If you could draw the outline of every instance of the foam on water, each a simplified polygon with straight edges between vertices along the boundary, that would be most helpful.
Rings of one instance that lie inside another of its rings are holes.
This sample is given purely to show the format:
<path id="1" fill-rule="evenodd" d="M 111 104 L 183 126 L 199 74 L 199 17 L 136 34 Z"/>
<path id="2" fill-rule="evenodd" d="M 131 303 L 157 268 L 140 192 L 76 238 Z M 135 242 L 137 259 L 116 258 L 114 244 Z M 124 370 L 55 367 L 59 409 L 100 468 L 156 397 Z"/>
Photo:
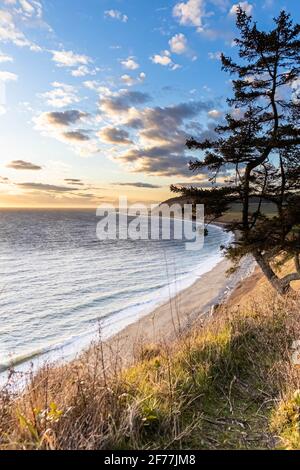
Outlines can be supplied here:
<path id="1" fill-rule="evenodd" d="M 47 360 L 70 359 L 97 337 L 100 324 L 102 338 L 107 339 L 152 310 L 194 283 L 196 279 L 216 266 L 223 258 L 219 247 L 229 242 L 231 236 L 218 227 L 211 227 L 202 251 L 186 251 L 184 241 L 119 241 L 100 242 L 95 238 L 96 215 L 89 211 L 6 211 L 2 213 L 2 224 L 0 231 L 0 281 L 2 288 L 0 299 L 0 373 L 13 363 L 20 370 L 26 370 L 32 360 L 37 367 Z"/>

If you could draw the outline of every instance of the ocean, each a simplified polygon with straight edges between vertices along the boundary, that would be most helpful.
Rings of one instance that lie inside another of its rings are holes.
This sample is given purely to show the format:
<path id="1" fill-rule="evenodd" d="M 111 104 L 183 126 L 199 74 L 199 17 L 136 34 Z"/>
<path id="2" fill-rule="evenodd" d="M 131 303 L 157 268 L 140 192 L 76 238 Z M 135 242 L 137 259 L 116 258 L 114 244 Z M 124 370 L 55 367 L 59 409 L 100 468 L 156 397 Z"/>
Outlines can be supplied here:
<path id="1" fill-rule="evenodd" d="M 0 372 L 5 371 L 10 364 L 21 365 L 35 358 L 57 358 L 62 355 L 66 358 L 73 356 L 89 343 L 97 335 L 100 327 L 102 337 L 106 339 L 164 302 L 184 288 L 190 286 L 196 279 L 216 266 L 222 258 L 220 247 L 229 241 L 230 235 L 218 227 L 211 226 L 203 248 L 198 251 L 186 251 L 184 240 L 113 240 L 99 241 L 96 236 L 97 217 L 95 211 L 86 210 L 1 210 L 0 243 Z"/>

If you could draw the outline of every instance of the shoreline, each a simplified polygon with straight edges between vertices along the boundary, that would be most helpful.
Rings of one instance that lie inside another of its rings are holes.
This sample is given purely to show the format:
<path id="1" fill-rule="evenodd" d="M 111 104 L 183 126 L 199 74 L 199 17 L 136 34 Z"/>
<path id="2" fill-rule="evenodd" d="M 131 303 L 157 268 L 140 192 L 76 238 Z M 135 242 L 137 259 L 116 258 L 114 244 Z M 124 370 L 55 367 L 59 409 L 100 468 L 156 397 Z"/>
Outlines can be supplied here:
<path id="1" fill-rule="evenodd" d="M 46 364 L 53 364 L 70 363 L 86 353 L 97 340 L 101 339 L 106 348 L 113 349 L 117 348 L 123 350 L 121 356 L 127 358 L 133 356 L 135 346 L 143 342 L 158 342 L 168 340 L 190 327 L 197 318 L 206 317 L 211 313 L 215 306 L 224 301 L 232 292 L 242 279 L 253 273 L 254 262 L 246 259 L 242 261 L 240 270 L 236 273 L 227 277 L 226 272 L 231 266 L 231 262 L 223 257 L 212 268 L 200 275 L 190 284 L 174 293 L 169 287 L 169 297 L 159 303 L 154 302 L 153 308 L 147 311 L 142 314 L 134 315 L 129 322 L 130 318 L 124 317 L 123 322 L 118 322 L 119 329 L 103 336 L 99 325 L 98 333 L 91 334 L 84 338 L 68 345 L 63 345 L 45 353 L 41 352 L 34 357 L 23 362 L 17 363 L 12 362 L 10 367 L 0 373 L 3 380 L 12 368 L 18 373 L 25 374 L 33 365 L 36 372 Z M 215 224 L 220 230 L 225 226 Z M 1 384 L 4 381 L 0 379 Z"/>
<path id="2" fill-rule="evenodd" d="M 107 340 L 103 342 L 105 353 L 112 359 L 117 356 L 121 359 L 124 366 L 133 359 L 137 350 L 142 344 L 146 346 L 150 344 L 167 343 L 179 336 L 192 326 L 196 320 L 208 320 L 213 315 L 215 308 L 228 299 L 255 271 L 255 263 L 251 258 L 246 258 L 242 261 L 240 271 L 227 277 L 226 272 L 232 265 L 230 261 L 224 258 L 218 264 L 195 281 L 191 286 L 184 289 L 167 302 L 157 307 L 151 312 L 130 324 Z"/>
<path id="3" fill-rule="evenodd" d="M 129 307 L 115 312 L 111 315 L 105 316 L 97 321 L 85 333 L 68 338 L 60 343 L 58 342 L 44 348 L 42 347 L 34 351 L 15 356 L 11 355 L 10 359 L 0 363 L 0 384 L 2 380 L 1 374 L 6 375 L 8 371 L 13 369 L 21 373 L 26 373 L 31 363 L 36 371 L 46 363 L 63 362 L 70 362 L 75 359 L 95 342 L 99 336 L 101 330 L 101 340 L 104 342 L 109 341 L 129 326 L 139 321 L 144 317 L 149 315 L 159 307 L 164 305 L 190 287 L 204 275 L 219 264 L 223 258 L 219 248 L 216 252 L 211 254 L 204 264 L 195 265 L 195 268 L 183 276 L 170 280 L 168 284 L 159 288 L 153 292 L 150 300 L 139 302 Z M 232 238 L 233 234 L 227 234 L 225 245 L 230 242 Z M 221 227 L 215 226 L 219 230 L 224 232 Z"/>

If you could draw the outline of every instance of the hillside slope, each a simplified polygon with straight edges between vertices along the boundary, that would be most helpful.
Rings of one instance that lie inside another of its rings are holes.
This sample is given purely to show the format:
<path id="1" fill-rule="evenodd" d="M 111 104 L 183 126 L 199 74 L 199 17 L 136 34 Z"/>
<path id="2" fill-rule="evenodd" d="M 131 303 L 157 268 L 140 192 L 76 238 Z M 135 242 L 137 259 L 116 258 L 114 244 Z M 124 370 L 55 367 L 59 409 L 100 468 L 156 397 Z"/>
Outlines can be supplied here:
<path id="1" fill-rule="evenodd" d="M 125 369 L 118 368 L 118 358 L 107 368 L 104 362 L 102 343 L 95 345 L 76 362 L 58 367 L 46 367 L 30 380 L 27 390 L 21 397 L 11 395 L 8 388 L 2 391 L 0 399 L 0 449 L 7 449 L 235 449 L 249 449 L 300 448 L 299 418 L 300 402 L 299 382 L 300 370 L 291 360 L 291 348 L 293 341 L 300 339 L 299 310 L 300 303 L 297 294 L 286 299 L 278 298 L 257 272 L 237 289 L 225 306 L 220 307 L 211 321 L 195 323 L 190 332 L 169 343 L 140 346 L 134 364 Z"/>

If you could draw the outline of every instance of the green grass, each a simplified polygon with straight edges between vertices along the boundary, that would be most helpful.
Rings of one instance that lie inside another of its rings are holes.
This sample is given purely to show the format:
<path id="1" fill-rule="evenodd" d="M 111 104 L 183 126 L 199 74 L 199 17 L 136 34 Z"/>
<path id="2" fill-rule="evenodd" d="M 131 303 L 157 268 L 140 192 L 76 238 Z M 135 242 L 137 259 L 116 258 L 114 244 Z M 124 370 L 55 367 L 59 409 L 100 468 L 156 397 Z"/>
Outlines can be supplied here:
<path id="1" fill-rule="evenodd" d="M 121 370 L 116 368 L 104 369 L 101 345 L 95 345 L 78 362 L 55 368 L 46 368 L 31 380 L 25 393 L 15 397 L 3 391 L 0 404 L 0 449 L 235 449 L 300 448 L 299 421 L 300 399 L 299 384 L 299 371 L 290 361 L 291 344 L 300 334 L 298 318 L 299 300 L 292 298 L 283 300 L 270 293 L 266 293 L 247 307 L 220 309 L 215 318 L 205 325 L 195 325 L 188 334 L 177 338 L 172 344 L 142 345 L 134 365 Z"/>

